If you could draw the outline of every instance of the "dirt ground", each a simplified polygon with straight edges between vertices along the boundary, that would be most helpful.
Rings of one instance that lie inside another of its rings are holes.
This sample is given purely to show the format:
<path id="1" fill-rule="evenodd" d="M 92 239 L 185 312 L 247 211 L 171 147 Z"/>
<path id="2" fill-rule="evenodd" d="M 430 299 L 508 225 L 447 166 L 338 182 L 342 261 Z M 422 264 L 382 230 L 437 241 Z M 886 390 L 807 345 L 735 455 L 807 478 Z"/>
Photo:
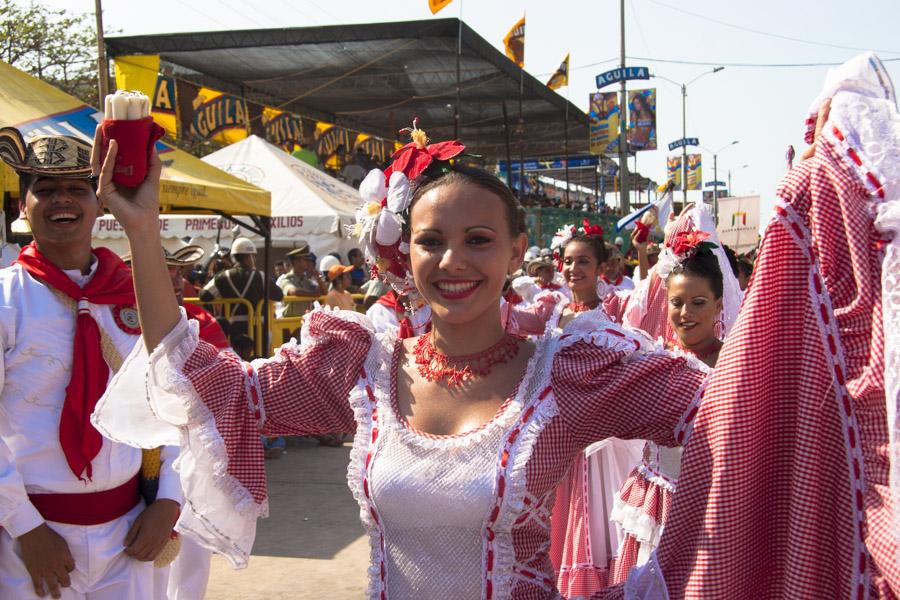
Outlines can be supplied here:
<path id="1" fill-rule="evenodd" d="M 350 446 L 349 442 L 340 448 L 318 446 L 314 440 L 291 440 L 286 453 L 279 459 L 266 461 L 270 499 L 270 517 L 258 522 L 257 536 L 248 568 L 236 571 L 222 557 L 214 556 L 206 599 L 211 600 L 256 600 L 359 599 L 364 597 L 368 559 L 368 543 L 359 520 L 358 507 L 347 486 L 346 475 Z"/>

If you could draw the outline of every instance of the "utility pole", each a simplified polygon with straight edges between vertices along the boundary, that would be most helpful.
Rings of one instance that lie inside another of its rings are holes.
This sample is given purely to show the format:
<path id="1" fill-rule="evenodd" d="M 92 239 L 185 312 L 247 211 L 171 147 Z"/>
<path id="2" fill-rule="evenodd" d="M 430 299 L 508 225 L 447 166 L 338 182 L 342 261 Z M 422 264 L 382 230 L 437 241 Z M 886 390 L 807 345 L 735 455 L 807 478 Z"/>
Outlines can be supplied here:
<path id="1" fill-rule="evenodd" d="M 681 166 L 683 175 L 682 179 L 683 195 L 683 205 L 686 206 L 688 201 L 687 198 L 687 189 L 688 185 L 687 180 L 687 146 L 685 143 L 682 147 L 682 164 Z M 683 134 L 682 139 L 686 139 L 686 92 L 687 86 L 683 83 L 681 87 L 682 95 L 683 130 Z"/>
<path id="2" fill-rule="evenodd" d="M 629 212 L 630 208 L 628 181 L 626 128 L 627 128 L 627 103 L 626 80 L 622 78 L 620 90 L 620 111 L 619 172 L 620 205 L 625 215 Z M 625 40 L 625 0 L 620 0 L 620 66 L 624 73 L 626 67 Z"/>
<path id="3" fill-rule="evenodd" d="M 95 13 L 97 32 L 98 60 L 99 106 L 103 108 L 105 97 L 109 92 L 108 65 L 105 48 L 101 0 L 95 0 Z"/>

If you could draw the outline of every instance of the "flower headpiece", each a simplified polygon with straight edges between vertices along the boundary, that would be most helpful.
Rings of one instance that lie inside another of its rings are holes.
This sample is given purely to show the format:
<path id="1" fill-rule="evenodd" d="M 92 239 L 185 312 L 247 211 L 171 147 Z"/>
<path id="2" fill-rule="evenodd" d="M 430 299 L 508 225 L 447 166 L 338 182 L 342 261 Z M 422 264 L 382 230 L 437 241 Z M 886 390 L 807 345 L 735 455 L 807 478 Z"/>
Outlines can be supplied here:
<path id="1" fill-rule="evenodd" d="M 406 128 L 400 133 L 409 133 L 413 141 L 392 154 L 393 163 L 383 172 L 378 169 L 371 170 L 358 188 L 363 203 L 357 210 L 353 233 L 358 238 L 373 274 L 380 277 L 401 295 L 415 296 L 416 290 L 409 267 L 409 243 L 403 239 L 403 227 L 409 220 L 409 212 L 415 181 L 425 173 L 436 174 L 449 170 L 449 160 L 461 154 L 466 147 L 458 141 L 448 141 L 429 145 L 427 136 L 424 131 L 418 128 L 418 118 L 414 118 L 412 128 Z"/>
<path id="2" fill-rule="evenodd" d="M 567 224 L 555 233 L 550 245 L 558 270 L 562 271 L 562 251 L 572 238 L 579 233 L 587 237 L 603 237 L 604 231 L 600 225 L 592 225 L 589 220 L 585 218 L 581 227 L 577 227 Z"/>
<path id="3" fill-rule="evenodd" d="M 667 241 L 656 265 L 656 272 L 663 280 L 667 279 L 674 269 L 682 264 L 687 259 L 704 252 L 713 252 L 717 247 L 717 243 L 706 241 L 710 237 L 709 233 L 698 230 L 677 231 L 673 236 L 671 240 Z"/>

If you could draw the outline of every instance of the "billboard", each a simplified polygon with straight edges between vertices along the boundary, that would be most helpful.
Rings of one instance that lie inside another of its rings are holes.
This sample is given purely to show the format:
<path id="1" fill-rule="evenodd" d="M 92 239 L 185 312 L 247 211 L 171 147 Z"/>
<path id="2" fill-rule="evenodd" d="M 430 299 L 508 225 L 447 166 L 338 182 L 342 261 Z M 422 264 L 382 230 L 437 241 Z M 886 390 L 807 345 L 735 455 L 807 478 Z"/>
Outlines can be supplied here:
<path id="1" fill-rule="evenodd" d="M 656 91 L 654 87 L 650 89 L 634 90 L 628 90 L 628 129 L 626 135 L 629 153 L 653 150 L 657 150 L 656 123 Z"/>
<path id="2" fill-rule="evenodd" d="M 759 236 L 758 232 L 760 220 L 760 196 L 745 196 L 743 197 L 727 197 L 718 199 L 718 222 L 717 229 L 721 242 L 730 247 L 738 254 L 742 254 L 754 249 L 757 245 Z"/>
<path id="3" fill-rule="evenodd" d="M 682 186 L 682 157 L 680 156 L 671 156 L 667 157 L 667 181 L 673 182 L 675 189 L 680 189 Z"/>
<path id="4" fill-rule="evenodd" d="M 702 190 L 702 155 L 698 153 L 687 155 L 687 190 Z"/>
<path id="5" fill-rule="evenodd" d="M 620 113 L 618 101 L 618 95 L 615 91 L 606 93 L 592 93 L 589 98 L 590 138 L 590 153 L 595 154 L 612 154 L 618 152 L 619 144 Z"/>

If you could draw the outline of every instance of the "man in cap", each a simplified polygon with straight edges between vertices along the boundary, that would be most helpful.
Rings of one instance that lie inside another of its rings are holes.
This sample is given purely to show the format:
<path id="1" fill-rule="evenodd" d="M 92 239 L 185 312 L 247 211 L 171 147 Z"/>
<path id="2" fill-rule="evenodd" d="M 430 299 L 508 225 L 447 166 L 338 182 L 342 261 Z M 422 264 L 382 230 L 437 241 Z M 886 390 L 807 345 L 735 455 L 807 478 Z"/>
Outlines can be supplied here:
<path id="1" fill-rule="evenodd" d="M 138 340 L 139 328 L 130 271 L 109 249 L 91 249 L 92 226 L 102 212 L 91 173 L 90 144 L 68 136 L 43 136 L 26 143 L 18 129 L 0 128 L 0 157 L 19 174 L 20 207 L 35 240 L 22 250 L 16 264 L 0 271 L 0 473 L 0 591 L 0 598 L 28 598 L 49 594 L 55 598 L 142 599 L 165 597 L 165 577 L 155 577 L 153 561 L 168 543 L 182 500 L 180 482 L 170 467 L 178 448 L 165 447 L 156 453 L 155 497 L 146 509 L 139 490 L 142 451 L 103 438 L 88 420 L 111 377 Z M 155 160 L 147 183 L 134 191 L 137 196 L 156 191 L 161 165 Z"/>
<path id="2" fill-rule="evenodd" d="M 300 246 L 288 252 L 286 256 L 291 265 L 291 270 L 279 277 L 277 283 L 286 296 L 307 296 L 318 297 L 324 295 L 328 292 L 328 287 L 320 273 L 316 268 L 316 257 L 311 252 L 308 244 L 302 242 Z M 311 302 L 291 302 L 286 306 L 283 317 L 302 316 L 310 306 Z"/>
<path id="3" fill-rule="evenodd" d="M 241 298 L 247 300 L 254 309 L 265 296 L 265 285 L 269 285 L 269 298 L 274 301 L 280 301 L 284 295 L 281 289 L 270 280 L 260 271 L 255 269 L 257 250 L 250 238 L 238 237 L 232 243 L 231 254 L 236 266 L 219 273 L 204 287 L 200 294 L 200 300 L 207 301 L 218 298 L 233 299 Z M 249 318 L 247 307 L 240 303 L 232 308 L 229 321 L 231 325 L 231 336 L 252 335 L 249 329 Z"/>

